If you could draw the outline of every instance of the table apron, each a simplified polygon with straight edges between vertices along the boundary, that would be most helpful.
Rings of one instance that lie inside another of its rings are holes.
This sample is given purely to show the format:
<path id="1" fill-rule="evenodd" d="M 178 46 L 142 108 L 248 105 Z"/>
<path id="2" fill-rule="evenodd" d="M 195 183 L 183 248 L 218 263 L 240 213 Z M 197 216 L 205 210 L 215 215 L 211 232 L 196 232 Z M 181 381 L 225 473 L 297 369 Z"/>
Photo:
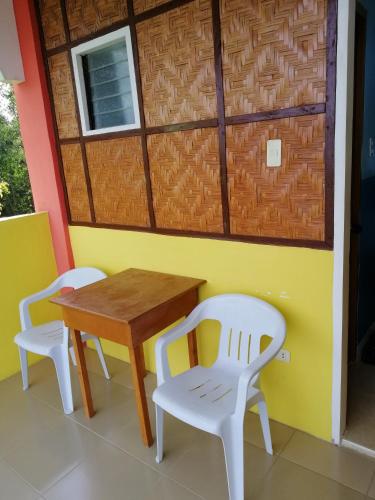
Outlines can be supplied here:
<path id="1" fill-rule="evenodd" d="M 179 319 L 189 314 L 196 306 L 198 302 L 198 289 L 193 289 L 174 299 L 167 303 L 155 308 L 132 321 L 128 324 L 112 318 L 108 318 L 89 312 L 62 306 L 63 316 L 64 323 L 70 328 L 116 342 L 129 347 L 136 347 L 157 333 L 170 326 Z"/>
<path id="2" fill-rule="evenodd" d="M 176 321 L 189 314 L 196 306 L 198 302 L 198 289 L 193 289 L 163 305 L 152 310 L 138 318 L 130 323 L 133 346 L 139 345 L 157 333 L 170 326 Z"/>
<path id="3" fill-rule="evenodd" d="M 94 335 L 105 339 L 113 341 L 126 346 L 132 346 L 130 328 L 128 324 L 81 310 L 77 310 L 62 306 L 64 323 L 70 328 Z"/>

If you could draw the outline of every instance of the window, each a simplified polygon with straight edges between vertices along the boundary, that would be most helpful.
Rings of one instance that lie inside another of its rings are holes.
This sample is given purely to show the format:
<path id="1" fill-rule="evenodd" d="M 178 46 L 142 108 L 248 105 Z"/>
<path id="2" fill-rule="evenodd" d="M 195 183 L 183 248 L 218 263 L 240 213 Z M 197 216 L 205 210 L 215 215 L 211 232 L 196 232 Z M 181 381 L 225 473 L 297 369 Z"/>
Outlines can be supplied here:
<path id="1" fill-rule="evenodd" d="M 74 47 L 72 51 L 73 66 L 83 135 L 90 135 L 139 128 L 140 124 L 133 58 L 129 26 Z"/>

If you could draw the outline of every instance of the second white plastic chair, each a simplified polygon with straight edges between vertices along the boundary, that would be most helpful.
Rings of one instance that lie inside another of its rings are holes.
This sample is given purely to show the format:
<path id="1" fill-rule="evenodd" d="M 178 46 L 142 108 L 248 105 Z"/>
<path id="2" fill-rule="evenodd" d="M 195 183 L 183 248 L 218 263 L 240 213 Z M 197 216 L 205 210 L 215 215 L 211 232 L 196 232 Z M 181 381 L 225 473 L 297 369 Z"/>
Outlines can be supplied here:
<path id="1" fill-rule="evenodd" d="M 157 387 L 152 396 L 156 407 L 157 463 L 163 459 L 163 415 L 164 411 L 193 426 L 218 436 L 222 439 L 225 456 L 230 500 L 244 500 L 244 490 L 243 419 L 246 409 L 257 404 L 267 452 L 272 454 L 272 446 L 267 409 L 264 397 L 259 387 L 259 374 L 261 369 L 274 358 L 284 343 L 286 331 L 285 320 L 279 311 L 269 304 L 254 297 L 236 294 L 228 294 L 210 298 L 199 304 L 183 322 L 159 338 L 156 343 Z M 204 320 L 217 320 L 221 325 L 221 332 L 218 357 L 215 363 L 209 368 L 197 366 L 175 377 L 171 377 L 168 363 L 167 346 L 171 343 L 196 328 Z M 265 350 L 261 353 L 261 338 L 264 336 L 272 337 L 271 342 Z"/>
<path id="2" fill-rule="evenodd" d="M 77 289 L 105 278 L 107 274 L 96 268 L 83 267 L 68 271 L 60 276 L 47 288 L 22 300 L 19 306 L 22 332 L 15 337 L 15 342 L 19 348 L 23 386 L 24 391 L 28 389 L 28 370 L 27 351 L 46 356 L 51 357 L 55 365 L 64 412 L 68 414 L 74 412 L 69 362 L 69 351 L 71 355 L 73 363 L 76 364 L 68 329 L 61 320 L 54 321 L 33 327 L 29 312 L 29 305 L 51 296 L 64 288 L 70 288 Z M 82 332 L 82 340 L 93 340 L 106 378 L 110 379 L 99 338 Z"/>

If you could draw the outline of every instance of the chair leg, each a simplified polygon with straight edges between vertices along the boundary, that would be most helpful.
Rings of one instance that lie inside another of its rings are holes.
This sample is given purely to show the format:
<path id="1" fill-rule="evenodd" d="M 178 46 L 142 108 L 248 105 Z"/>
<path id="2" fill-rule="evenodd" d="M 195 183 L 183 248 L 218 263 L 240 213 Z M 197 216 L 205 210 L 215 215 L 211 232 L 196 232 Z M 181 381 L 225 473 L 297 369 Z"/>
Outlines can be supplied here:
<path id="1" fill-rule="evenodd" d="M 163 442 L 164 436 L 163 438 L 164 432 L 164 410 L 159 406 L 155 404 L 156 418 L 156 433 L 157 447 L 156 462 L 160 464 L 163 459 Z"/>
<path id="2" fill-rule="evenodd" d="M 271 455 L 273 455 L 272 441 L 271 436 L 267 408 L 265 400 L 263 398 L 258 401 L 258 406 L 259 414 L 261 422 L 262 429 L 265 445 L 266 451 Z"/>
<path id="3" fill-rule="evenodd" d="M 77 366 L 77 363 L 75 355 L 74 348 L 75 347 L 71 346 L 69 348 L 69 352 L 72 362 L 75 367 Z"/>
<path id="4" fill-rule="evenodd" d="M 56 352 L 53 358 L 54 363 L 56 369 L 60 392 L 64 411 L 65 414 L 69 414 L 74 411 L 71 381 L 70 372 L 68 350 L 61 351 Z"/>
<path id="5" fill-rule="evenodd" d="M 244 455 L 243 432 L 243 423 L 232 422 L 225 427 L 222 437 L 225 458 L 227 474 L 229 497 L 230 500 L 244 500 Z"/>
<path id="6" fill-rule="evenodd" d="M 28 376 L 28 366 L 27 351 L 19 346 L 19 351 L 21 370 L 22 377 L 23 389 L 24 391 L 28 389 L 29 385 Z"/>
<path id="7" fill-rule="evenodd" d="M 102 348 L 101 343 L 99 338 L 93 338 L 94 343 L 99 357 L 100 363 L 101 361 L 102 368 L 104 372 L 105 378 L 109 380 L 111 378 L 109 373 L 107 367 Z"/>

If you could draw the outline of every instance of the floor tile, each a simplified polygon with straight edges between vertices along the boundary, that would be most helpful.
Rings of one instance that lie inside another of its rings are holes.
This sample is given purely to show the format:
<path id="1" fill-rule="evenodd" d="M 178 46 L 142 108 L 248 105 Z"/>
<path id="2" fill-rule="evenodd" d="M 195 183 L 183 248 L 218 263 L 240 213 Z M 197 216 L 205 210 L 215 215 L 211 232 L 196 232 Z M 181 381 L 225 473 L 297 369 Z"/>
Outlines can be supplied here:
<path id="1" fill-rule="evenodd" d="M 128 388 L 133 389 L 133 385 L 131 375 L 131 369 L 128 363 L 125 370 L 121 372 L 116 374 L 113 378 L 113 382 L 120 384 Z M 145 390 L 147 396 L 151 398 L 153 392 L 157 386 L 156 375 L 148 371 L 146 377 L 144 378 Z"/>
<path id="2" fill-rule="evenodd" d="M 112 382 L 111 390 L 92 397 L 95 411 L 95 415 L 91 418 L 87 418 L 82 407 L 79 408 L 73 413 L 69 417 L 80 424 L 98 434 L 106 438 L 115 430 L 137 419 L 136 409 L 136 405 L 133 391 Z"/>
<path id="3" fill-rule="evenodd" d="M 102 443 L 102 439 L 73 422 L 65 418 L 56 428 L 30 435 L 22 444 L 5 455 L 4 460 L 19 474 L 38 491 L 42 492 L 77 466 L 88 455 L 95 454 Z"/>
<path id="4" fill-rule="evenodd" d="M 10 466 L 3 461 L 0 461 L 0 500 L 38 500 L 41 495 L 34 490 L 15 472 L 10 468 Z"/>
<path id="5" fill-rule="evenodd" d="M 162 485 L 157 486 L 159 479 L 158 473 L 143 465 L 128 455 L 106 444 L 100 448 L 100 453 L 93 454 L 79 465 L 69 474 L 56 484 L 44 494 L 47 500 L 65 500 L 69 498 L 83 500 L 101 500 L 105 499 L 116 500 L 132 499 L 141 500 L 157 499 L 156 493 Z"/>
<path id="6" fill-rule="evenodd" d="M 375 498 L 375 473 L 374 475 L 371 482 L 370 487 L 367 494 L 369 498 Z"/>
<path id="7" fill-rule="evenodd" d="M 195 500 L 228 499 L 228 494 L 224 455 L 221 440 L 191 427 L 167 414 L 165 418 L 164 459 L 160 465 L 155 463 L 156 445 L 146 449 L 141 439 L 129 364 L 107 356 L 107 363 L 112 376 L 112 381 L 105 380 L 96 352 L 88 349 L 86 353 L 96 415 L 88 420 L 83 412 L 76 369 L 72 367 L 72 380 L 76 411 L 68 416 L 63 415 L 54 366 L 48 358 L 30 368 L 30 389 L 24 393 L 19 373 L 0 383 L 0 400 L 4 402 L 0 414 L 0 500 L 32 500 L 78 498 L 82 500 L 111 499 Z M 245 446 L 245 492 L 247 500 L 364 500 L 368 490 L 368 498 L 375 499 L 375 461 L 347 450 L 341 449 L 275 422 L 270 421 L 275 456 L 271 457 L 265 453 L 259 417 L 255 413 L 247 412 L 244 424 Z M 155 374 L 148 374 L 145 380 L 152 429 L 154 434 L 155 422 L 154 406 L 150 398 L 156 383 Z M 367 379 L 365 387 L 369 399 L 373 388 Z M 363 374 L 357 372 L 357 377 L 360 381 Z"/>
<path id="8" fill-rule="evenodd" d="M 170 471 L 170 476 L 179 483 L 208 500 L 228 500 L 227 480 L 224 456 L 222 444 L 220 439 L 210 435 L 201 433 L 200 440 L 192 445 L 183 456 Z M 252 495 L 260 483 L 271 467 L 274 460 L 275 459 L 258 448 L 245 442 L 245 491 L 247 495 Z"/>
<path id="9" fill-rule="evenodd" d="M 365 500 L 365 496 L 360 493 L 342 485 L 335 481 L 322 476 L 281 458 L 279 458 L 262 484 L 255 494 L 246 497 L 247 500 L 344 500 Z"/>
<path id="10" fill-rule="evenodd" d="M 308 469 L 326 476 L 362 493 L 366 493 L 375 469 L 375 461 L 357 453 L 341 448 L 333 446 L 329 443 L 320 440 L 298 431 L 297 430 L 281 455 L 281 456 Z"/>
<path id="11" fill-rule="evenodd" d="M 347 427 L 344 437 L 348 440 L 366 447 L 375 450 L 375 366 L 363 363 L 356 363 L 351 365 L 349 370 L 348 399 L 347 408 L 348 406 Z"/>
<path id="12" fill-rule="evenodd" d="M 244 439 L 248 442 L 263 449 L 265 449 L 263 436 L 259 416 L 252 412 L 248 411 L 245 415 L 244 424 Z M 270 420 L 270 427 L 274 454 L 279 454 L 283 449 L 294 434 L 295 430 L 287 426 L 272 420 Z"/>
<path id="13" fill-rule="evenodd" d="M 168 474 L 171 469 L 180 458 L 186 453 L 187 449 L 191 447 L 192 443 L 197 443 L 205 435 L 202 432 L 165 413 L 164 432 L 164 460 L 158 465 L 155 460 L 156 452 L 156 441 L 150 449 L 144 446 L 140 436 L 139 424 L 135 406 L 133 410 L 135 415 L 131 422 L 120 427 L 112 426 L 110 432 L 107 433 L 106 438 L 112 443 L 163 474 Z M 150 419 L 153 435 L 155 439 L 155 417 L 154 406 L 152 402 L 148 400 Z"/>
<path id="14" fill-rule="evenodd" d="M 63 419 L 63 414 L 44 403 L 31 397 L 26 393 L 22 393 L 21 398 L 12 398 L 10 397 L 4 398 L 0 389 L 0 397 L 3 402 L 0 413 L 0 456 L 3 456 L 11 450 L 21 444 L 31 435 L 43 434 L 46 430 L 50 430 L 56 427 Z"/>
<path id="15" fill-rule="evenodd" d="M 153 498 L 162 500 L 194 500 L 203 499 L 203 497 L 199 496 L 188 490 L 182 486 L 171 480 L 167 478 L 163 477 L 158 481 L 155 487 Z"/>
<path id="16" fill-rule="evenodd" d="M 105 355 L 105 358 L 108 370 L 112 380 L 115 377 L 125 371 L 130 367 L 129 363 L 113 357 L 111 356 Z M 88 371 L 95 373 L 99 375 L 103 375 L 103 371 L 96 349 L 86 348 L 85 353 L 86 364 Z M 131 379 L 130 370 L 129 372 L 130 377 Z"/>
<path id="17" fill-rule="evenodd" d="M 56 373 L 55 371 L 46 374 L 36 381 L 32 380 L 28 391 L 30 395 L 47 403 L 60 411 L 63 411 Z M 112 390 L 111 381 L 106 380 L 104 376 L 89 372 L 89 376 L 91 391 L 94 398 L 98 395 Z M 77 372 L 75 367 L 71 367 L 71 379 L 73 395 L 74 408 L 82 408 L 82 401 L 80 387 Z"/>
<path id="18" fill-rule="evenodd" d="M 27 399 L 32 398 L 32 391 L 28 390 L 24 391 L 22 387 L 22 381 L 21 374 L 18 373 L 0 382 L 0 397 L 2 401 L 6 401 L 6 407 L 11 409 L 14 404 L 22 403 Z M 29 379 L 30 387 L 34 385 L 38 385 L 40 382 L 43 383 L 47 380 L 54 374 L 53 367 L 52 368 L 46 358 L 45 359 L 29 367 Z"/>
<path id="19" fill-rule="evenodd" d="M 129 389 L 133 389 L 132 377 L 130 363 L 105 355 L 107 366 L 110 373 L 112 382 L 119 384 Z M 103 372 L 95 350 L 91 349 L 86 349 L 85 353 L 87 366 L 88 370 L 101 376 Z M 157 384 L 155 374 L 148 371 L 144 380 L 146 393 L 148 397 L 151 397 L 154 390 Z"/>

